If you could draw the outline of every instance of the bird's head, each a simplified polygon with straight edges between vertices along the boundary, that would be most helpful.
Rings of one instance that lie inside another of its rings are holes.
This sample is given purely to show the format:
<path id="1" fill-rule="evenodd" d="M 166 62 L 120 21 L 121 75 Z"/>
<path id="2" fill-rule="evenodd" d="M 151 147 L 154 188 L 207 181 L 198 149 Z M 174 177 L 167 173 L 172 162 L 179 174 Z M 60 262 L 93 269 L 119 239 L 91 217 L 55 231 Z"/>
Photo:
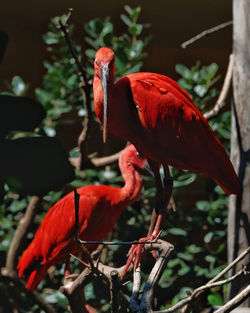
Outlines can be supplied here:
<path id="1" fill-rule="evenodd" d="M 103 141 L 106 142 L 107 136 L 107 123 L 108 101 L 108 90 L 110 83 L 114 82 L 115 57 L 115 56 L 114 52 L 110 49 L 105 47 L 102 47 L 96 52 L 95 59 L 94 63 L 95 75 L 100 78 L 102 86 L 103 92 L 103 111 L 104 109 L 103 116 Z"/>
<path id="2" fill-rule="evenodd" d="M 147 159 L 140 155 L 139 153 L 133 145 L 131 144 L 125 148 L 121 154 L 119 159 L 119 163 L 120 167 L 131 165 L 136 168 L 142 169 L 146 169 L 146 171 L 149 167 L 147 160 Z"/>

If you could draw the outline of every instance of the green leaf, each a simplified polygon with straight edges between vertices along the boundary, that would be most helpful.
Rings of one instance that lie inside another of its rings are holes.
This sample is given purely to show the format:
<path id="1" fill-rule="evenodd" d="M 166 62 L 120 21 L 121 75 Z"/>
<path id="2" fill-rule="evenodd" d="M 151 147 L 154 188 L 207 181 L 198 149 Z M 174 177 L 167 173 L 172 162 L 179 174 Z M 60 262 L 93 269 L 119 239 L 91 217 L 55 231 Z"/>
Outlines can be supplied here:
<path id="1" fill-rule="evenodd" d="M 130 6 L 126 5 L 125 4 L 124 8 L 129 15 L 132 15 L 133 14 L 133 10 Z"/>
<path id="2" fill-rule="evenodd" d="M 93 59 L 95 58 L 96 51 L 92 49 L 86 49 L 85 52 L 85 54 L 88 58 Z"/>
<path id="3" fill-rule="evenodd" d="M 190 71 L 185 65 L 181 64 L 176 64 L 175 68 L 176 72 L 180 74 L 182 76 L 186 78 L 190 78 L 191 76 Z"/>
<path id="4" fill-rule="evenodd" d="M 213 232 L 208 232 L 204 237 L 204 239 L 203 239 L 205 243 L 207 243 L 211 242 L 212 238 L 213 238 L 214 234 Z"/>
<path id="5" fill-rule="evenodd" d="M 191 269 L 189 265 L 188 267 L 185 263 L 185 265 L 183 264 L 181 269 L 178 270 L 177 274 L 181 276 L 183 276 L 187 274 L 190 270 Z"/>
<path id="6" fill-rule="evenodd" d="M 138 62 L 138 63 L 129 68 L 124 74 L 125 75 L 126 75 L 137 72 L 141 69 L 142 63 L 143 62 Z"/>
<path id="7" fill-rule="evenodd" d="M 180 228 L 170 228 L 169 227 L 168 232 L 174 235 L 185 236 L 187 235 L 187 232 L 184 230 Z"/>
<path id="8" fill-rule="evenodd" d="M 131 27 L 133 23 L 125 14 L 121 14 L 120 17 L 123 22 L 128 26 Z"/>
<path id="9" fill-rule="evenodd" d="M 12 79 L 11 84 L 12 90 L 16 96 L 23 96 L 27 90 L 27 86 L 23 80 L 20 76 L 14 76 Z"/>
<path id="10" fill-rule="evenodd" d="M 130 16 L 135 23 L 139 17 L 139 16 L 141 12 L 141 7 L 136 7 L 138 8 L 133 9 L 131 14 L 130 15 Z"/>
<path id="11" fill-rule="evenodd" d="M 195 93 L 201 98 L 204 97 L 207 91 L 207 90 L 206 86 L 202 85 L 198 84 L 200 85 L 196 85 L 194 88 Z"/>
<path id="12" fill-rule="evenodd" d="M 216 293 L 217 294 L 212 294 L 208 295 L 208 299 L 207 297 L 209 303 L 211 304 L 209 305 L 216 306 L 222 306 L 224 303 L 222 296 L 220 294 Z"/>
<path id="13" fill-rule="evenodd" d="M 190 254 L 186 252 L 187 253 L 180 252 L 176 254 L 178 255 L 177 256 L 182 259 L 186 261 L 192 261 L 193 259 L 193 258 L 192 254 Z"/>
<path id="14" fill-rule="evenodd" d="M 218 70 L 218 65 L 215 63 L 211 63 L 207 68 L 208 73 L 207 78 L 209 80 L 211 80 L 215 75 Z"/>
<path id="15" fill-rule="evenodd" d="M 143 25 L 139 24 L 134 24 L 129 27 L 129 31 L 133 36 L 137 36 L 141 34 L 143 27 Z"/>
<path id="16" fill-rule="evenodd" d="M 209 211 L 210 209 L 210 204 L 209 202 L 204 200 L 201 200 L 196 202 L 196 206 L 198 209 L 199 210 L 205 212 Z"/>

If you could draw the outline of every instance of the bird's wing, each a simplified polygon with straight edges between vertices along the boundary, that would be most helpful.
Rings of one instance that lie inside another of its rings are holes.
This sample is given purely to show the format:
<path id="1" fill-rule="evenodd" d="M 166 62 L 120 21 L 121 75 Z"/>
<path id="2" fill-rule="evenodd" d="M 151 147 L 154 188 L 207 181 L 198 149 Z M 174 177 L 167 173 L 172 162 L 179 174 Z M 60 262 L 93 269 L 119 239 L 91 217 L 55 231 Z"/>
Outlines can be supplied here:
<path id="1" fill-rule="evenodd" d="M 161 121 L 165 123 L 168 118 L 177 121 L 179 120 L 186 121 L 201 119 L 207 123 L 201 113 L 193 103 L 187 92 L 186 92 L 173 80 L 163 75 L 150 73 L 135 73 L 127 76 L 129 80 L 133 98 L 141 123 L 148 128 L 153 128 Z"/>
<path id="2" fill-rule="evenodd" d="M 238 181 L 231 163 L 222 145 L 214 133 L 201 113 L 191 100 L 189 96 L 176 82 L 165 76 L 157 74 L 147 73 L 137 73 L 126 76 L 129 80 L 130 86 L 135 108 L 134 113 L 144 129 L 143 134 L 143 140 L 144 144 L 141 149 L 147 149 L 147 156 L 154 150 L 154 157 L 161 162 L 178 168 L 185 169 L 204 174 L 212 178 L 228 193 L 232 192 L 237 194 L 238 186 Z"/>

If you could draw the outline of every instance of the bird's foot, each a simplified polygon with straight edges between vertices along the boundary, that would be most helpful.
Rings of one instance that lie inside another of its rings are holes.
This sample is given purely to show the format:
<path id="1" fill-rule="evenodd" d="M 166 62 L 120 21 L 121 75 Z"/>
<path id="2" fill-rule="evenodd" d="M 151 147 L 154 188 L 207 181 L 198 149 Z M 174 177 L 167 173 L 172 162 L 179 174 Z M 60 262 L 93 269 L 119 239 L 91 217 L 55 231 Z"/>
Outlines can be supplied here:
<path id="1" fill-rule="evenodd" d="M 134 259 L 135 259 L 134 268 L 135 271 L 139 265 L 141 257 L 142 252 L 144 247 L 144 244 L 134 244 L 130 249 L 128 253 L 129 257 L 128 258 L 124 269 L 123 270 L 122 274 L 122 278 L 124 277 L 127 271 L 133 260 Z M 158 238 L 158 234 L 154 233 L 152 235 L 145 237 L 142 238 L 137 241 L 141 242 L 144 242 L 153 241 Z M 157 258 L 156 251 L 152 251 L 152 254 L 154 258 Z"/>

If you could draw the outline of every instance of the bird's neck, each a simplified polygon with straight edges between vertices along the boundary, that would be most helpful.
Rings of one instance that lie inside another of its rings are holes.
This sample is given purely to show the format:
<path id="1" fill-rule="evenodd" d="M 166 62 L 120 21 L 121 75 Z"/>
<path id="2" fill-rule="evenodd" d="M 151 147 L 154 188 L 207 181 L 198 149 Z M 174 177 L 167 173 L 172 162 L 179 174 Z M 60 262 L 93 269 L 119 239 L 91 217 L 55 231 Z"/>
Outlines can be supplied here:
<path id="1" fill-rule="evenodd" d="M 123 178 L 124 178 L 125 184 L 121 190 L 120 195 L 120 199 L 126 207 L 131 204 L 139 198 L 142 187 L 142 179 L 140 175 L 136 169 L 131 164 L 127 164 L 125 171 L 120 165 Z"/>

